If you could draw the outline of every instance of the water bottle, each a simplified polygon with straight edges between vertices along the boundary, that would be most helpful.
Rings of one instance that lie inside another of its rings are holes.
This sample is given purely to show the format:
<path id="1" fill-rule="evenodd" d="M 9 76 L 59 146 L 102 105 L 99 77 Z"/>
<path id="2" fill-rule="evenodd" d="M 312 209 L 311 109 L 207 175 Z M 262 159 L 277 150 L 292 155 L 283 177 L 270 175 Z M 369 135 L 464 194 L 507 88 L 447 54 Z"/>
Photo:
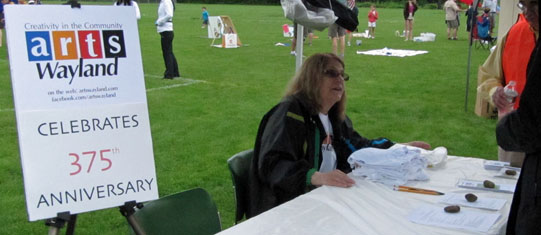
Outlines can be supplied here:
<path id="1" fill-rule="evenodd" d="M 514 97 L 515 99 L 518 95 L 518 93 L 515 88 L 516 86 L 516 82 L 513 80 L 511 80 L 504 88 L 504 92 L 507 97 L 508 100 L 511 104 L 514 100 Z"/>
<path id="2" fill-rule="evenodd" d="M 514 109 L 514 101 L 515 99 L 518 95 L 518 93 L 515 88 L 516 84 L 517 83 L 513 80 L 512 79 L 504 88 L 504 94 L 506 95 L 507 99 L 507 100 L 510 104 L 506 107 L 499 110 L 498 111 L 499 118 L 510 112 Z"/>

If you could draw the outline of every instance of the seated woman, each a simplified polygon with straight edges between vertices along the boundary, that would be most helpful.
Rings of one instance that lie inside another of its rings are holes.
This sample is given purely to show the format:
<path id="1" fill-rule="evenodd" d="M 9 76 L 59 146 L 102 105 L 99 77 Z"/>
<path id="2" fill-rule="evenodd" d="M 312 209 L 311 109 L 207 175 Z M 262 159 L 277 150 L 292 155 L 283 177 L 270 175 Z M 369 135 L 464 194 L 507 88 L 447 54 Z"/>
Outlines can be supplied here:
<path id="1" fill-rule="evenodd" d="M 344 63 L 337 55 L 330 54 L 316 54 L 308 58 L 304 63 L 300 71 L 292 80 L 282 101 L 268 112 L 261 121 L 257 135 L 250 174 L 250 204 L 248 209 L 247 218 L 252 217 L 294 198 L 318 186 L 325 185 L 340 187 L 351 187 L 356 183 L 345 174 L 351 171 L 347 158 L 355 150 L 366 147 L 388 148 L 395 143 L 383 138 L 372 140 L 362 137 L 354 130 L 351 122 L 345 113 L 346 103 L 345 81 L 349 79 L 348 75 L 344 73 Z M 431 146 L 421 141 L 415 141 L 406 144 L 427 149 Z"/>

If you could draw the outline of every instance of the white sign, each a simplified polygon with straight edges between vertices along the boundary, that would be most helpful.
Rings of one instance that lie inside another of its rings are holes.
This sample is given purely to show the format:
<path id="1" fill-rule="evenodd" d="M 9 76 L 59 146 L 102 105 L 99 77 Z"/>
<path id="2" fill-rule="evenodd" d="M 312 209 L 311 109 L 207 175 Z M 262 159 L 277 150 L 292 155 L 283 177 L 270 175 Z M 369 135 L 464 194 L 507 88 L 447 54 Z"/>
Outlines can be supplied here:
<path id="1" fill-rule="evenodd" d="M 131 7 L 105 6 L 85 6 L 73 9 L 67 5 L 5 5 L 7 39 L 11 73 L 27 208 L 30 221 L 56 217 L 58 212 L 68 212 L 74 214 L 118 206 L 132 200 L 139 202 L 157 199 L 158 193 L 140 47 L 135 13 Z"/>
<path id="2" fill-rule="evenodd" d="M 213 38 L 211 39 L 220 38 L 224 32 L 224 26 L 221 17 L 217 16 L 210 16 L 209 18 L 208 33 L 208 38 Z"/>
<path id="3" fill-rule="evenodd" d="M 224 39 L 223 37 L 224 43 L 224 48 L 236 48 L 238 47 L 237 42 L 237 34 L 224 34 Z"/>

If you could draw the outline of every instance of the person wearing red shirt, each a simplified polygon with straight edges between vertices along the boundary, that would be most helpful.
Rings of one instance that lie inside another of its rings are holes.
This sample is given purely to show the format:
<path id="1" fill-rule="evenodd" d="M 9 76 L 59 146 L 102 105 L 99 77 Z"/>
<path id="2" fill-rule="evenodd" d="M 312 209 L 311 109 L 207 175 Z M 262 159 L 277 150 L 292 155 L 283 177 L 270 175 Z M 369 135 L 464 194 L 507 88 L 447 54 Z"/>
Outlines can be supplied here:
<path id="1" fill-rule="evenodd" d="M 368 14 L 368 21 L 369 35 L 371 38 L 375 38 L 375 32 L 376 22 L 378 18 L 378 11 L 377 13 L 375 4 L 372 4 L 370 10 Z"/>

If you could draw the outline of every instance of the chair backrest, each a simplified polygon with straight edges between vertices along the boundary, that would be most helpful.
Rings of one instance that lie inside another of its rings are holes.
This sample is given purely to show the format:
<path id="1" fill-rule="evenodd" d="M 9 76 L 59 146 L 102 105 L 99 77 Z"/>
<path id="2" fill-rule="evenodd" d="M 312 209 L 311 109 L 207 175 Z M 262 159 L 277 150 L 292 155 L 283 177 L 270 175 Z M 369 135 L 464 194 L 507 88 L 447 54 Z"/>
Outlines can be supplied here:
<path id="1" fill-rule="evenodd" d="M 221 231 L 221 223 L 217 208 L 207 191 L 201 188 L 197 188 L 166 196 L 161 198 L 144 204 L 144 207 L 138 210 L 134 214 L 135 220 L 147 235 L 156 234 L 196 234 L 200 235 L 207 234 L 214 234 Z"/>
<path id="2" fill-rule="evenodd" d="M 236 223 L 243 219 L 248 209 L 249 199 L 249 174 L 251 163 L 253 156 L 253 150 L 247 150 L 236 154 L 227 160 L 228 164 L 232 177 L 234 192 L 235 192 L 236 210 L 235 223 Z"/>

